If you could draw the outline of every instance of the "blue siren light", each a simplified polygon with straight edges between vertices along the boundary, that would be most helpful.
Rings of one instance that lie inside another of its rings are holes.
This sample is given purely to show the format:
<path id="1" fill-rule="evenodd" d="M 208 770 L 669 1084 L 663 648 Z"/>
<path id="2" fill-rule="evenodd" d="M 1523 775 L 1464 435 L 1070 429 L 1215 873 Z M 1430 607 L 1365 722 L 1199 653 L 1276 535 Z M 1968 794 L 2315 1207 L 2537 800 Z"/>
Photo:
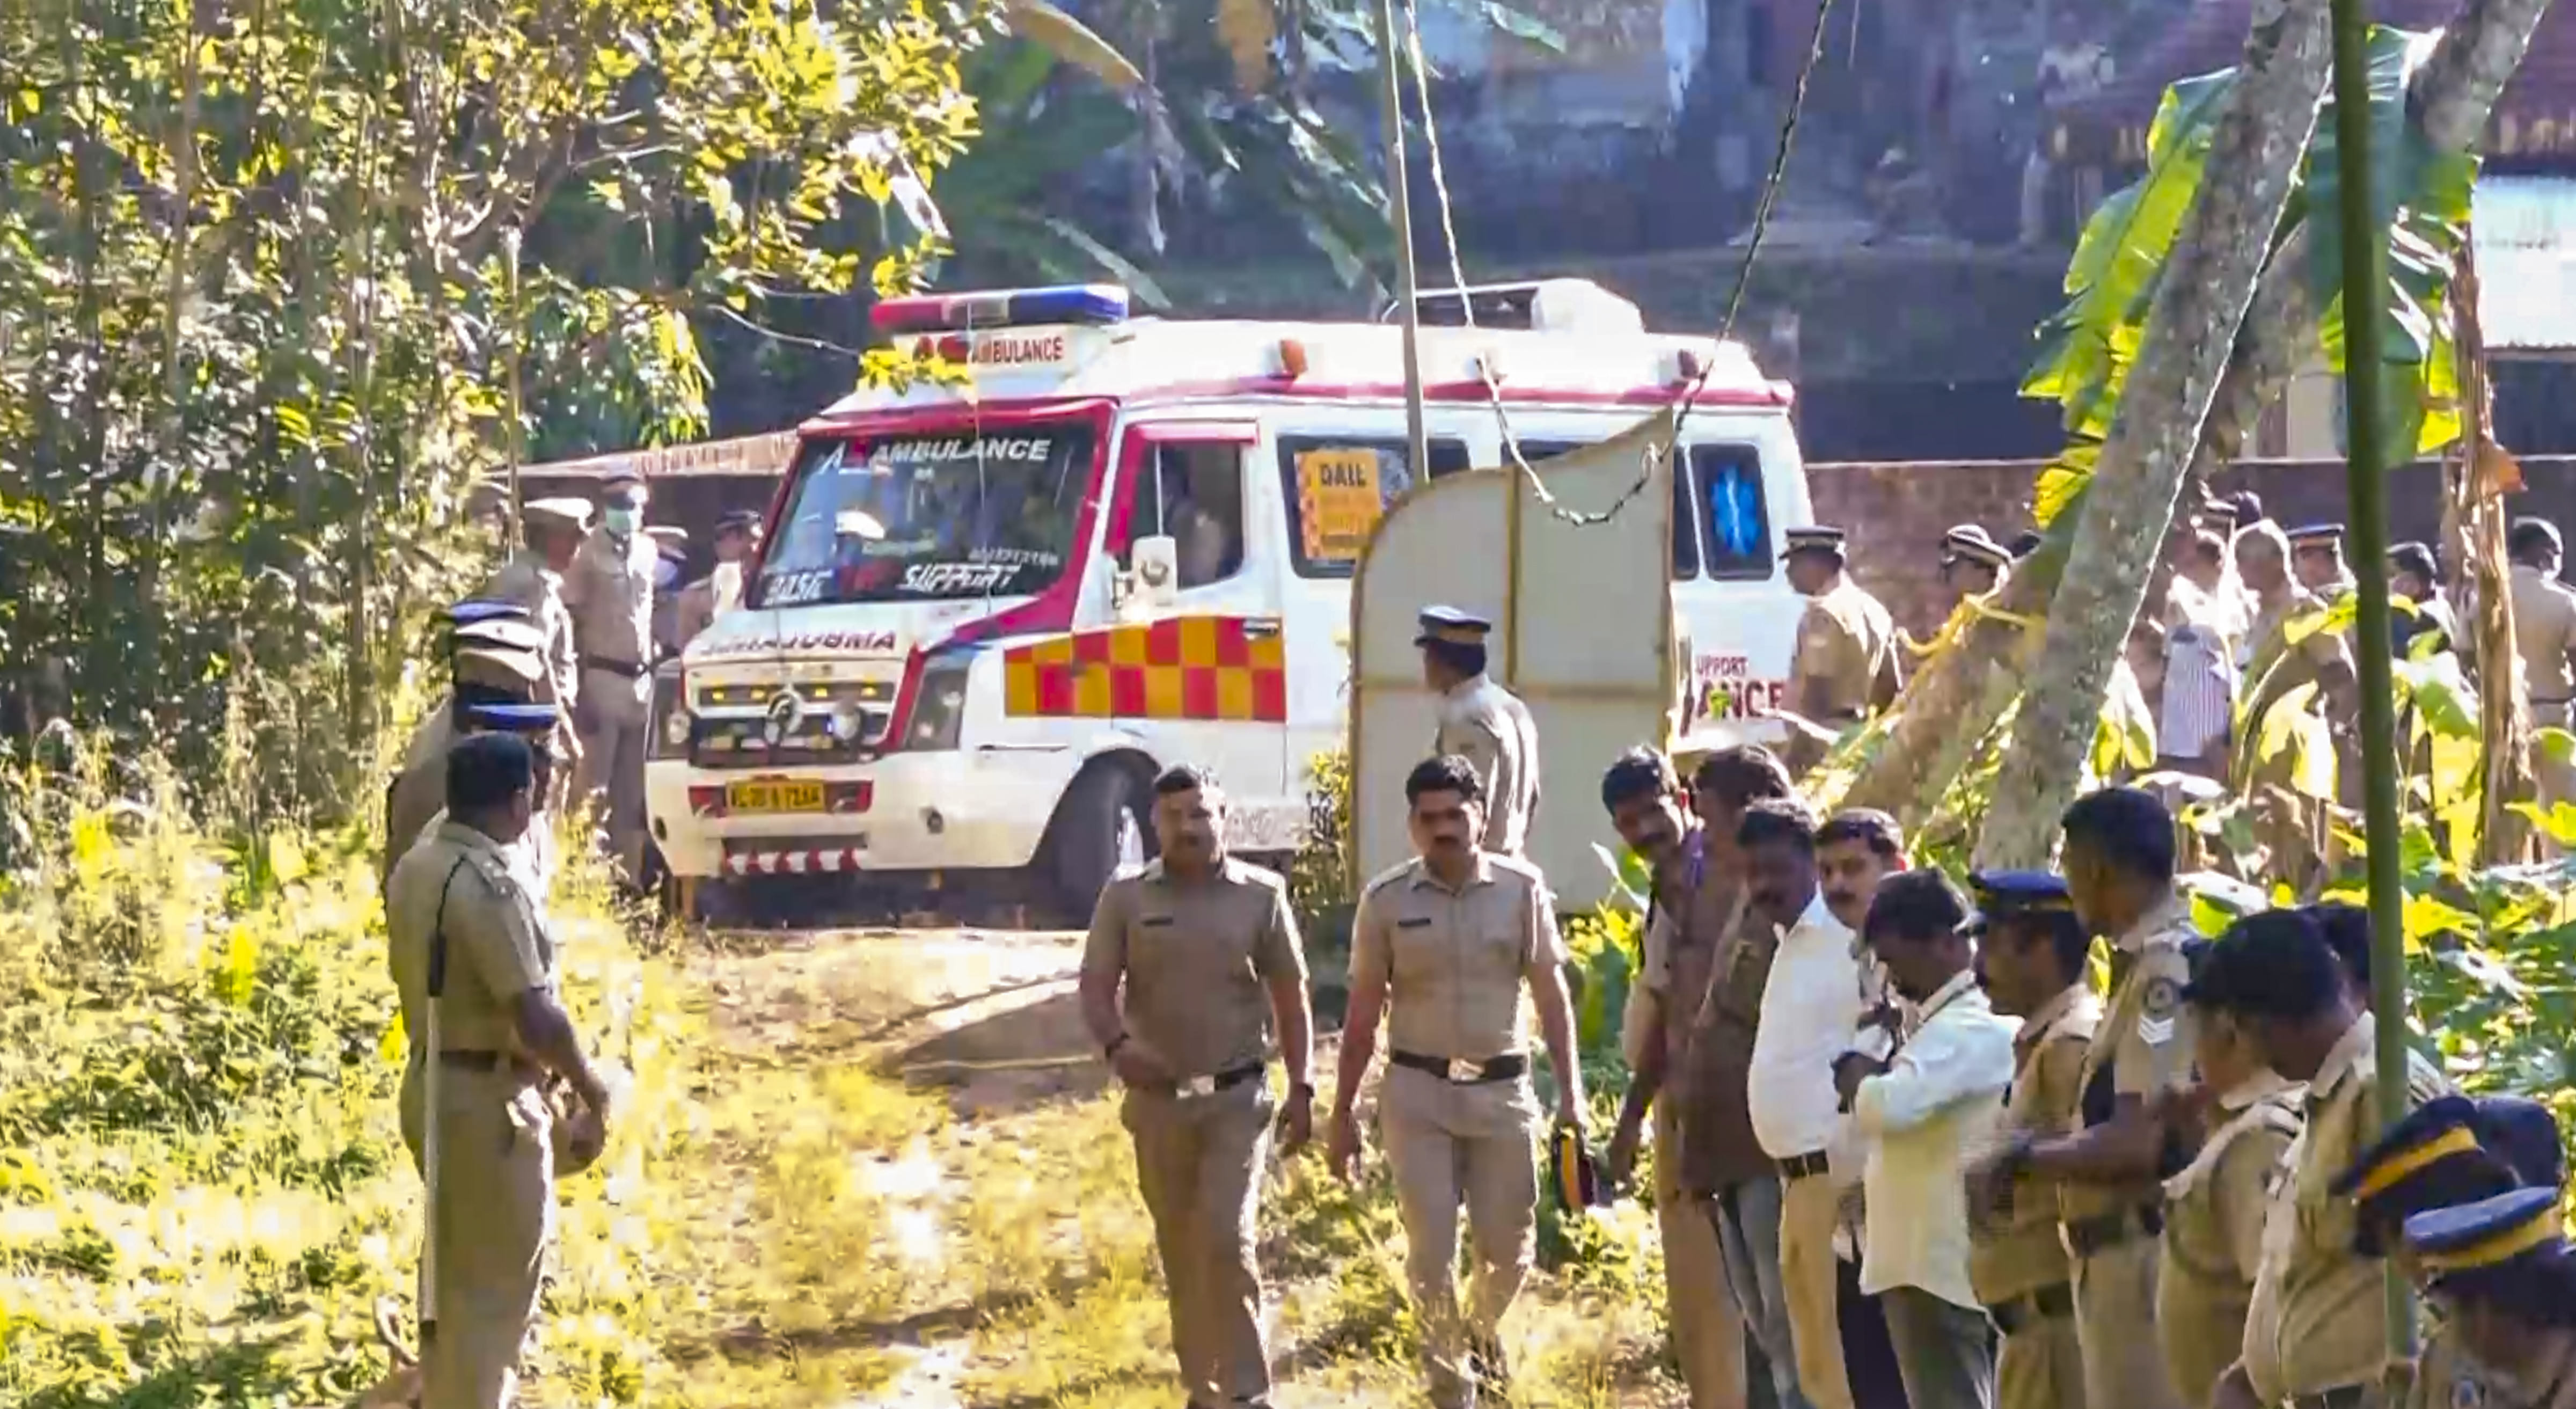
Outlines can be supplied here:
<path id="1" fill-rule="evenodd" d="M 911 296 L 881 300 L 871 309 L 871 325 L 880 333 L 897 334 L 1055 324 L 1099 326 L 1124 322 L 1129 315 L 1130 295 L 1126 288 L 1110 283 Z"/>

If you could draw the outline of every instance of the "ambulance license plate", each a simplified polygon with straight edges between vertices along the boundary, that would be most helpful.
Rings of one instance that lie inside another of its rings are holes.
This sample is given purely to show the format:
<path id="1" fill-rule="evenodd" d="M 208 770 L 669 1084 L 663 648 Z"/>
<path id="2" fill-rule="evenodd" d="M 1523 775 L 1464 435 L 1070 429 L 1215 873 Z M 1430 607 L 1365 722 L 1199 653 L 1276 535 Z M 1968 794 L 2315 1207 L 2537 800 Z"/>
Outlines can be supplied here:
<path id="1" fill-rule="evenodd" d="M 824 810 L 824 788 L 822 782 L 809 780 L 758 780 L 729 783 L 726 792 L 727 811 L 741 813 L 785 813 L 818 812 Z"/>

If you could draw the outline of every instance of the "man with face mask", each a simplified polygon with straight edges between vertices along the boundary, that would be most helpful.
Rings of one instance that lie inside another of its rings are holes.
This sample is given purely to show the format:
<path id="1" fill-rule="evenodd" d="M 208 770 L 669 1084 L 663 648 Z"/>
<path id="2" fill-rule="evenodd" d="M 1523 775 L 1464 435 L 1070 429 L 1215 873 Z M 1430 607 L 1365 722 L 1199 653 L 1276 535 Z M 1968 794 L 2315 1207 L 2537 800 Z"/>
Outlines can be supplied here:
<path id="1" fill-rule="evenodd" d="M 1151 1215 L 1166 1280 L 1174 1351 L 1193 1405 L 1265 1404 L 1271 1387 L 1260 1319 L 1261 1287 L 1253 1247 L 1260 1178 L 1275 1112 L 1288 1154 L 1304 1146 L 1311 1133 L 1311 1018 L 1301 944 L 1281 877 L 1228 856 L 1223 841 L 1225 799 L 1210 775 L 1181 764 L 1155 780 L 1152 818 L 1160 853 L 1141 873 L 1113 879 L 1100 896 L 1084 951 L 1079 989 L 1086 1023 L 1126 1087 L 1122 1118 L 1134 1139 L 1140 1188 Z M 1274 1031 L 1288 1071 L 1286 1106 L 1276 1106 L 1266 1076 Z"/>
<path id="2" fill-rule="evenodd" d="M 741 580 L 760 546 L 762 516 L 758 510 L 728 510 L 717 522 L 713 547 L 717 565 L 715 571 L 686 587 L 680 595 L 675 622 L 676 649 L 682 650 L 711 624 L 717 614 L 735 603 L 727 600 L 721 579 L 731 578 L 733 597 L 738 600 Z"/>
<path id="3" fill-rule="evenodd" d="M 386 903 L 389 963 L 412 1044 L 399 1097 L 404 1138 L 431 1191 L 427 1215 L 422 1352 L 425 1409 L 498 1409 L 512 1401 L 519 1355 L 536 1308 L 554 1215 L 555 1134 L 545 1084 L 550 1075 L 566 1081 L 580 1102 L 565 1138 L 576 1157 L 594 1157 L 605 1137 L 609 1091 L 584 1054 L 557 996 L 556 951 L 541 909 L 513 873 L 507 851 L 529 828 L 536 804 L 537 758 L 523 738 L 487 732 L 457 742 L 446 759 L 448 818 L 395 866 Z"/>
<path id="4" fill-rule="evenodd" d="M 583 676 L 575 719 L 582 737 L 583 765 L 575 796 L 603 808 L 602 817 L 611 850 L 631 885 L 641 878 L 645 827 L 643 788 L 652 675 L 652 603 L 659 554 L 641 524 L 647 495 L 641 476 L 629 469 L 611 474 L 603 485 L 601 526 L 586 538 L 565 577 L 564 600 L 572 616 Z"/>
<path id="5" fill-rule="evenodd" d="M 1467 1409 L 1481 1394 L 1501 1403 L 1509 1381 L 1498 1326 L 1534 1259 L 1536 1175 L 1532 1144 L 1540 1112 L 1531 1085 L 1526 1033 L 1533 1006 L 1556 1078 L 1557 1120 L 1580 1135 L 1583 1101 L 1562 946 L 1548 889 L 1536 867 L 1476 847 L 1484 826 L 1482 780 L 1467 759 L 1446 755 L 1418 764 L 1405 782 L 1417 858 L 1374 879 L 1363 893 L 1354 922 L 1349 1003 L 1329 1145 L 1329 1160 L 1345 1181 L 1355 1178 L 1360 1145 L 1357 1102 L 1385 1016 L 1392 1064 L 1379 1097 L 1382 1128 L 1408 1241 L 1407 1278 L 1424 1327 L 1423 1353 L 1436 1409 Z M 1464 1204 L 1474 1249 L 1469 1305 L 1462 1315 L 1456 1286 L 1459 1210 Z"/>

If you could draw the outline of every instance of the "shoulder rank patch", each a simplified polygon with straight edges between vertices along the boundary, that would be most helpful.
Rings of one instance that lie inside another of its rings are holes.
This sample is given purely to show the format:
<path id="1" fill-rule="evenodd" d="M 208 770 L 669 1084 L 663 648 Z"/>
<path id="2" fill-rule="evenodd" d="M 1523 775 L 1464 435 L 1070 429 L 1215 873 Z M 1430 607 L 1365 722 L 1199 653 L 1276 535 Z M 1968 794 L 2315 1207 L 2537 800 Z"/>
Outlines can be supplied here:
<path id="1" fill-rule="evenodd" d="M 2159 976 L 2149 980 L 2141 996 L 2138 1032 L 2141 1040 L 2152 1046 L 2160 1046 L 2174 1038 L 2181 1001 L 2180 987 L 2171 979 Z"/>

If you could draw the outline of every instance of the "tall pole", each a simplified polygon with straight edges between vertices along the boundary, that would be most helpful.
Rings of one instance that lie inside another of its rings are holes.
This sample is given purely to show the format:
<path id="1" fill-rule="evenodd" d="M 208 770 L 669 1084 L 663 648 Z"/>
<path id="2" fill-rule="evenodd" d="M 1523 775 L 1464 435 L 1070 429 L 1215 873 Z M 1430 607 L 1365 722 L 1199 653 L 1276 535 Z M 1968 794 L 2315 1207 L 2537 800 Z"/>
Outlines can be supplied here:
<path id="1" fill-rule="evenodd" d="M 1395 249 L 1398 309 L 1401 320 L 1409 473 L 1419 483 L 1430 473 L 1423 405 L 1423 382 L 1420 363 L 1416 265 L 1410 217 L 1404 134 L 1404 111 L 1399 70 L 1394 0 L 1378 0 L 1376 26 L 1382 78 L 1381 95 L 1388 172 L 1387 187 Z M 1429 101 L 1427 87 L 1422 97 L 1427 109 Z"/>
<path id="2" fill-rule="evenodd" d="M 2388 594 L 2385 483 L 2389 451 L 2414 449 L 2381 444 L 2384 371 L 2381 322 L 2385 303 L 2385 237 L 2374 220 L 2366 0 L 2332 0 L 2333 46 L 2332 74 L 2340 187 L 2338 212 L 2344 256 L 2342 301 L 2346 356 L 2345 379 L 2350 513 L 2358 596 L 2356 662 L 2361 700 L 2359 754 L 2363 771 L 2368 904 L 2372 925 L 2372 1007 L 2376 1028 L 2376 1092 L 2382 1126 L 2401 1120 L 2409 1107 L 2407 1014 L 2392 665 L 2393 638 Z M 2398 1355 L 2412 1353 L 2411 1301 L 2391 1261 L 2387 1304 L 2391 1348 Z"/>

